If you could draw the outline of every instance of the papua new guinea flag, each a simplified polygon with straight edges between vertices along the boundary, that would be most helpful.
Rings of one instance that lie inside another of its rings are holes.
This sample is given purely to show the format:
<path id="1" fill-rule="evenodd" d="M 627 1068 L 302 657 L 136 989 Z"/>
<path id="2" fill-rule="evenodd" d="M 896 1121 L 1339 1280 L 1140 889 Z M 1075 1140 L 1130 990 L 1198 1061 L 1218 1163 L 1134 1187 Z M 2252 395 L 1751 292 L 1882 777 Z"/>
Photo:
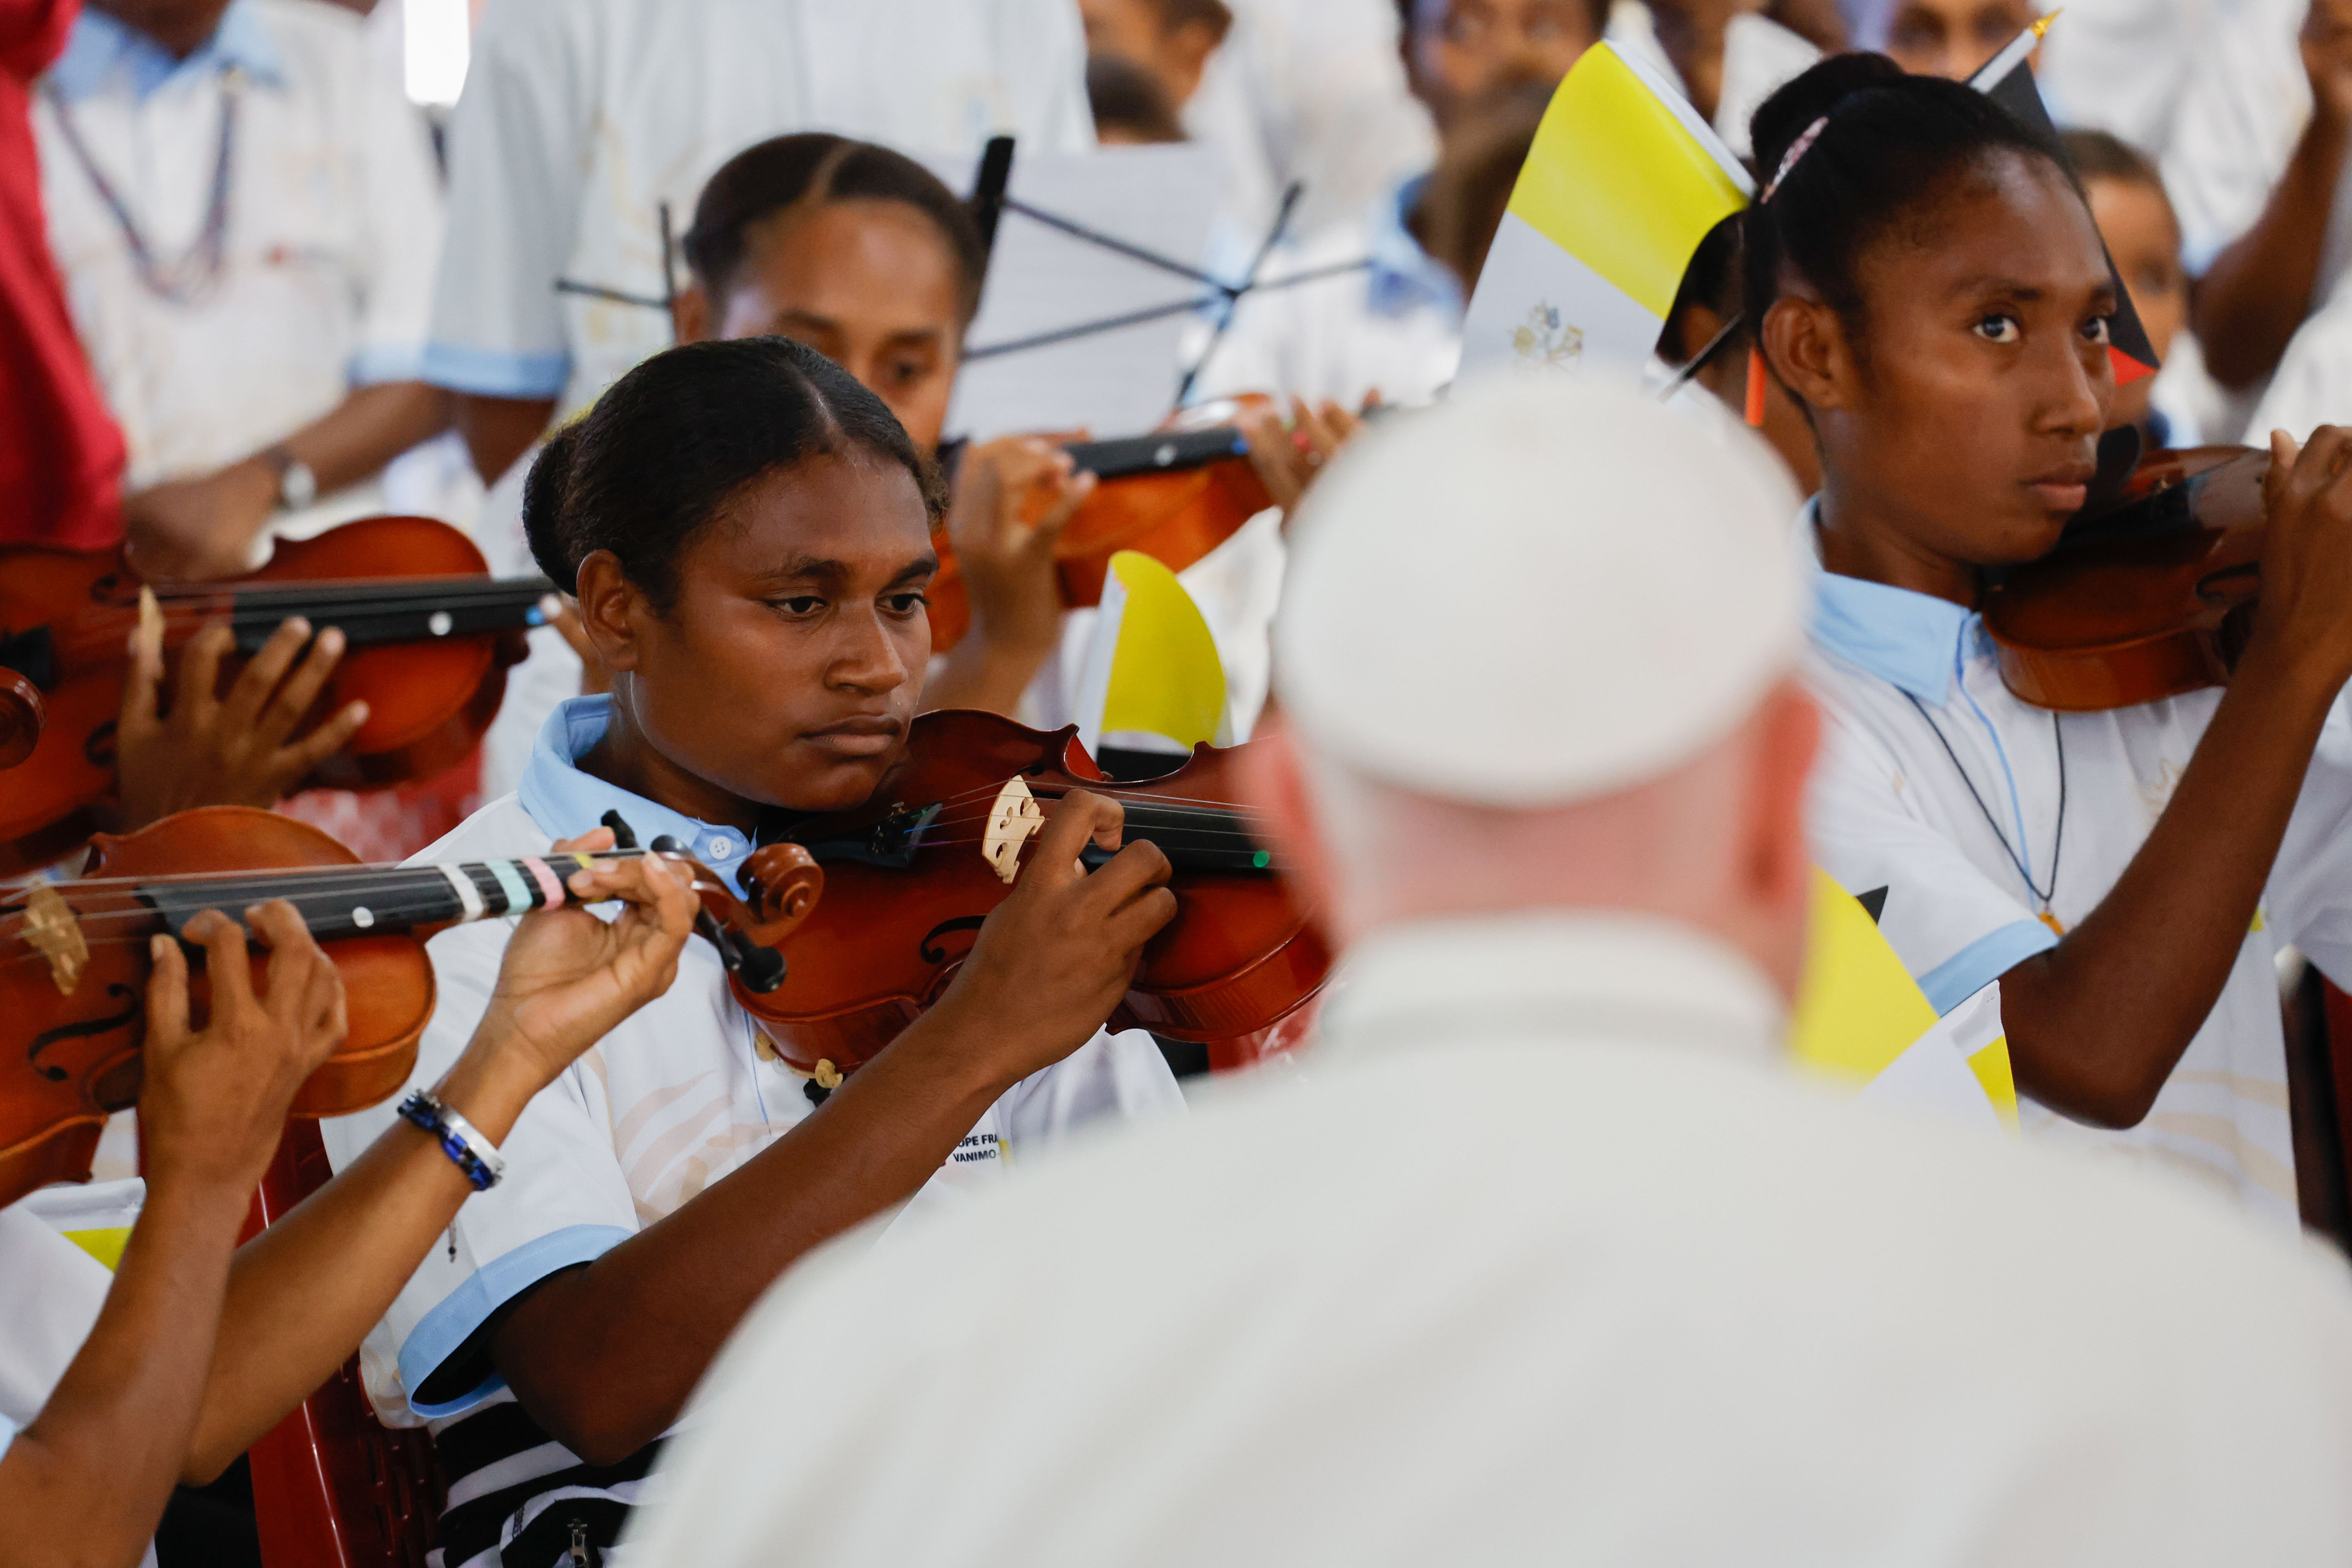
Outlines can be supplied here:
<path id="1" fill-rule="evenodd" d="M 2056 14 L 2053 13 L 2024 31 L 1976 73 L 1969 83 L 2003 107 L 2049 149 L 2052 155 L 2072 170 L 2057 132 L 2040 96 L 2028 59 Z M 2110 254 L 2106 258 L 2119 306 L 2110 324 L 2110 355 L 2116 384 L 2122 385 L 2155 374 L 2161 365 Z"/>

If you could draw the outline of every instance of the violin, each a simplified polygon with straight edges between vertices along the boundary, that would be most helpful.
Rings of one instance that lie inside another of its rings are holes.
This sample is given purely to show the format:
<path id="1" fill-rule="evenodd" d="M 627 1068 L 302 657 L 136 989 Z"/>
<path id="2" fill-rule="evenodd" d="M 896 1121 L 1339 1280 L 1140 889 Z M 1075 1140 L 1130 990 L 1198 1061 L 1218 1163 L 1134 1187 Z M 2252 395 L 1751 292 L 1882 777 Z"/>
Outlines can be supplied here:
<path id="1" fill-rule="evenodd" d="M 991 713 L 940 710 L 914 720 L 905 755 L 864 809 L 802 820 L 785 834 L 824 868 L 824 900 L 781 943 L 789 976 L 763 994 L 736 983 L 736 995 L 791 1067 L 827 1090 L 881 1049 L 945 991 L 987 916 L 1018 881 L 1024 847 L 1067 790 L 1085 788 L 1122 802 L 1126 838 L 1155 842 L 1171 860 L 1178 913 L 1150 942 L 1110 1027 L 1143 1027 L 1175 1039 L 1215 1043 L 1251 1034 L 1290 1016 L 1318 993 L 1330 966 L 1330 951 L 1291 897 L 1232 787 L 1237 748 L 1198 747 L 1180 768 L 1154 780 L 1111 782 L 1077 742 L 1076 725 L 1044 733 Z M 1109 855 L 1090 843 L 1079 859 L 1091 869 Z"/>
<path id="2" fill-rule="evenodd" d="M 1222 425 L 1066 445 L 1077 471 L 1097 474 L 1099 483 L 1069 520 L 1055 546 L 1056 569 L 1065 608 L 1099 605 L 1111 556 L 1123 549 L 1139 551 L 1180 572 L 1207 555 L 1274 501 L 1247 455 L 1247 440 L 1234 425 Z M 934 652 L 945 652 L 962 637 L 970 625 L 969 597 L 944 530 L 934 536 L 941 564 L 928 593 Z"/>
<path id="3" fill-rule="evenodd" d="M 232 626 L 238 655 L 251 656 L 289 616 L 342 630 L 349 647 L 305 726 L 307 730 L 354 699 L 368 701 L 371 714 L 343 750 L 319 769 L 306 786 L 365 790 L 435 774 L 465 758 L 489 725 L 502 699 L 507 668 L 525 656 L 522 633 L 547 621 L 552 585 L 545 578 L 490 579 L 479 551 L 459 531 L 431 518 L 390 516 L 354 521 L 302 542 L 279 541 L 268 563 L 247 576 L 218 583 L 154 587 L 168 655 L 215 617 Z M 81 842 L 97 824 L 95 807 L 114 793 L 113 733 L 129 663 L 128 638 L 141 611 L 142 584 L 120 552 L 70 552 L 38 546 L 0 548 L 0 667 L 32 686 L 47 721 L 0 802 L 0 874 L 44 864 Z M 26 731 L 23 704 L 0 689 L 0 742 Z M 225 690 L 242 660 L 229 660 L 222 674 Z"/>
<path id="4" fill-rule="evenodd" d="M 436 994 L 425 940 L 450 925 L 561 905 L 570 897 L 562 875 L 579 866 L 642 852 L 620 850 L 443 865 L 367 866 L 320 829 L 276 813 L 241 806 L 206 806 L 173 815 L 128 836 L 97 835 L 83 880 L 24 886 L 0 897 L 0 1206 L 49 1182 L 85 1180 L 106 1117 L 138 1099 L 152 935 L 178 935 L 207 909 L 239 921 L 249 906 L 282 897 L 293 905 L 344 979 L 349 1028 L 345 1042 L 299 1089 L 291 1113 L 311 1119 L 352 1113 L 391 1096 L 406 1081 Z M 783 979 L 772 950 L 816 902 L 823 873 L 794 846 L 761 850 L 768 891 L 756 908 L 736 899 L 716 875 L 685 855 L 667 855 L 688 877 L 702 906 L 696 927 L 734 971 L 752 953 L 754 978 Z M 200 968 L 191 976 L 193 1017 L 200 1026 L 208 990 Z M 264 983 L 267 954 L 254 957 L 256 989 Z"/>
<path id="5" fill-rule="evenodd" d="M 2272 460 L 2269 452 L 2234 446 L 2151 452 L 2133 468 L 2111 504 L 2086 506 L 2050 555 L 2011 571 L 1984 595 L 1982 614 L 2004 684 L 2021 700 L 2059 711 L 2095 711 L 2132 706 L 2227 683 L 2252 632 L 2265 532 L 2263 485 Z"/>

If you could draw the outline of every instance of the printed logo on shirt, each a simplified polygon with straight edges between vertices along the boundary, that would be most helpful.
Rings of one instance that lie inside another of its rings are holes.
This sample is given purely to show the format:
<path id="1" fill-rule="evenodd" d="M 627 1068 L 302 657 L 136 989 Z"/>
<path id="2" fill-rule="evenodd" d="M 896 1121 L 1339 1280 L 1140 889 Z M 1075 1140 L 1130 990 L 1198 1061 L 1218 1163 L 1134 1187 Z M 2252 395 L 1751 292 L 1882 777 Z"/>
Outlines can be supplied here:
<path id="1" fill-rule="evenodd" d="M 998 1135 L 992 1132 L 980 1132 L 965 1136 L 950 1157 L 950 1163 L 994 1163 L 1002 1160 L 1002 1149 Z"/>

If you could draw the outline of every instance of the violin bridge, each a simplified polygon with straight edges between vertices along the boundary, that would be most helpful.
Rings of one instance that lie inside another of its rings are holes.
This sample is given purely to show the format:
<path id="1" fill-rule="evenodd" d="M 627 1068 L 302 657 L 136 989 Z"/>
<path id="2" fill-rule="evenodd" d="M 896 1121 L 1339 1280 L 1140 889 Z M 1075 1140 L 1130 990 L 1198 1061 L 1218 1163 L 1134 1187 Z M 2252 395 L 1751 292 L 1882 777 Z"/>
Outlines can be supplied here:
<path id="1" fill-rule="evenodd" d="M 72 994 L 90 955 L 87 939 L 67 900 L 56 887 L 45 884 L 34 888 L 26 898 L 23 936 L 26 942 L 47 960 L 54 983 L 61 994 Z"/>
<path id="2" fill-rule="evenodd" d="M 982 840 L 982 855 L 1004 883 L 1011 886 L 1018 877 L 1020 847 L 1045 825 L 1042 807 L 1022 778 L 1016 775 L 1006 783 L 991 809 Z"/>

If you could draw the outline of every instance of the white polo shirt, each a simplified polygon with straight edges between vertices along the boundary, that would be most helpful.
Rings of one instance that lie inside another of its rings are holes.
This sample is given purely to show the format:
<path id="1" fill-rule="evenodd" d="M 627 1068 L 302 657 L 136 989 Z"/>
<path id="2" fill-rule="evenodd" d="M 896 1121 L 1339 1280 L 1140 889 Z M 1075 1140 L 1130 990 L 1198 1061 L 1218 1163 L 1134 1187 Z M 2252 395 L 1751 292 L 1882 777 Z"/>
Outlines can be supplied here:
<path id="1" fill-rule="evenodd" d="M 95 1326 L 113 1279 L 107 1268 L 40 1215 L 37 1195 L 0 1209 L 0 1454 L 37 1416 Z M 143 1184 L 134 1181 L 104 1184 L 133 1207 Z M 96 1188 L 76 1188 L 71 1196 L 106 1197 Z M 152 1568 L 154 1559 L 151 1546 L 142 1563 Z"/>
<path id="2" fill-rule="evenodd" d="M 502 1144 L 509 1171 L 499 1185 L 471 1197 L 362 1349 L 363 1372 L 378 1413 L 395 1425 L 482 1416 L 443 1451 L 452 1489 L 445 1536 L 501 1545 L 568 1488 L 590 1485 L 608 1501 L 625 1506 L 644 1463 L 583 1479 L 581 1461 L 529 1425 L 488 1363 L 487 1346 L 457 1353 L 502 1305 L 554 1272 L 593 1260 L 738 1169 L 812 1113 L 805 1081 L 762 1047 L 760 1030 L 734 1000 L 715 952 L 691 939 L 669 991 L 632 1016 L 531 1102 Z M 597 826 L 604 810 L 618 809 L 644 844 L 672 834 L 714 869 L 733 877 L 753 847 L 738 829 L 698 822 L 578 771 L 572 761 L 600 740 L 609 720 L 609 697 L 572 698 L 551 715 L 519 793 L 492 802 L 417 858 L 432 862 L 527 855 Z M 1023 1080 L 992 1107 L 907 1208 L 938 1213 L 997 1179 L 1025 1148 L 1103 1117 L 1142 1117 L 1181 1110 L 1182 1098 L 1150 1035 L 1099 1034 L 1067 1058 Z M 439 996 L 409 1087 L 427 1087 L 450 1069 L 485 1011 L 513 922 L 496 919 L 452 928 L 427 944 Z M 320 1124 L 326 1149 L 340 1169 L 394 1121 L 396 1098 L 372 1111 Z M 471 1560 L 452 1547 L 447 1568 Z"/>
<path id="3" fill-rule="evenodd" d="M 2070 930 L 2105 899 L 2166 806 L 2221 698 L 2218 690 L 2107 712 L 2056 715 L 2021 701 L 2002 684 L 1979 616 L 1939 598 L 1820 572 L 1806 676 L 1829 721 L 1809 816 L 1816 860 L 1851 893 L 1881 906 L 1880 928 L 1933 1005 L 1945 1012 L 2060 938 L 2040 917 L 2044 908 Z M 2222 992 L 2140 1126 L 2119 1131 L 2084 1127 L 2020 1096 L 2027 1135 L 2058 1139 L 2192 1175 L 2277 1225 L 2295 1226 L 2298 1213 L 2274 957 L 2282 945 L 2297 944 L 2329 975 L 2352 979 L 2352 837 L 2341 826 L 2352 805 L 2352 723 L 2341 701 L 2328 719 L 2260 907 Z"/>
<path id="4" fill-rule="evenodd" d="M 2317 425 L 2352 423 L 2352 292 L 2339 290 L 2299 326 L 2263 392 L 2245 431 L 2245 440 L 2264 443 L 2271 429 L 2284 429 L 2298 441 L 2305 441 Z"/>
<path id="5" fill-rule="evenodd" d="M 833 131 L 913 152 L 973 156 L 991 134 L 1008 132 L 1031 151 L 1085 152 L 1095 144 L 1083 79 L 1084 37 L 1072 0 L 494 0 L 482 15 L 464 89 L 449 128 L 451 226 L 435 297 L 426 377 L 461 392 L 510 398 L 557 397 L 567 414 L 672 340 L 666 311 L 558 291 L 560 279 L 658 300 L 664 290 L 657 209 L 669 204 L 674 238 L 684 236 L 703 183 L 729 157 L 762 139 L 796 131 Z"/>
<path id="6" fill-rule="evenodd" d="M 955 1563 L 961 1568 L 1619 1564 L 1660 1568 L 1952 1568 L 2036 1563 L 2083 1568 L 2335 1567 L 2352 1553 L 2352 1299 L 2340 1259 L 2244 1225 L 2221 1204 L 1822 1093 L 1776 1061 L 1779 998 L 1748 961 L 1686 928 L 1628 913 L 1549 911 L 1435 921 L 1381 931 L 1348 955 L 1304 1070 L 1238 1084 L 1184 1120 L 1044 1162 L 888 1256 L 821 1255 L 771 1292 L 727 1348 L 664 1458 L 661 1496 L 629 1542 L 635 1568 L 859 1568 Z"/>
<path id="7" fill-rule="evenodd" d="M 35 110 L 50 239 L 81 339 L 128 447 L 126 489 L 203 473 L 252 455 L 332 410 L 356 385 L 417 379 L 423 367 L 430 281 L 440 247 L 442 209 L 428 129 L 367 40 L 360 16 L 322 0 L 231 0 L 212 39 L 184 61 L 104 12 L 84 7 L 65 52 L 43 82 Z M 384 509 L 381 486 L 371 479 L 272 525 L 291 537 Z M 177 298 L 145 281 L 130 237 L 135 230 L 160 269 L 179 271 Z M 200 265 L 208 220 L 220 226 L 218 270 Z"/>
<path id="8" fill-rule="evenodd" d="M 2299 52 L 2298 32 L 2306 10 L 2306 0 L 2216 0 L 2179 94 L 2165 106 L 2174 129 L 2163 150 L 2163 180 L 2182 225 L 2184 261 L 2192 276 L 2203 275 L 2219 253 L 2252 226 L 2283 173 L 2313 112 L 2312 93 Z M 2344 200 L 2352 165 L 2348 163 L 2336 195 L 2312 305 L 2315 310 L 2330 297 L 2352 257 L 2352 204 Z M 2101 55 L 2096 68 L 2112 77 L 2123 62 Z"/>

